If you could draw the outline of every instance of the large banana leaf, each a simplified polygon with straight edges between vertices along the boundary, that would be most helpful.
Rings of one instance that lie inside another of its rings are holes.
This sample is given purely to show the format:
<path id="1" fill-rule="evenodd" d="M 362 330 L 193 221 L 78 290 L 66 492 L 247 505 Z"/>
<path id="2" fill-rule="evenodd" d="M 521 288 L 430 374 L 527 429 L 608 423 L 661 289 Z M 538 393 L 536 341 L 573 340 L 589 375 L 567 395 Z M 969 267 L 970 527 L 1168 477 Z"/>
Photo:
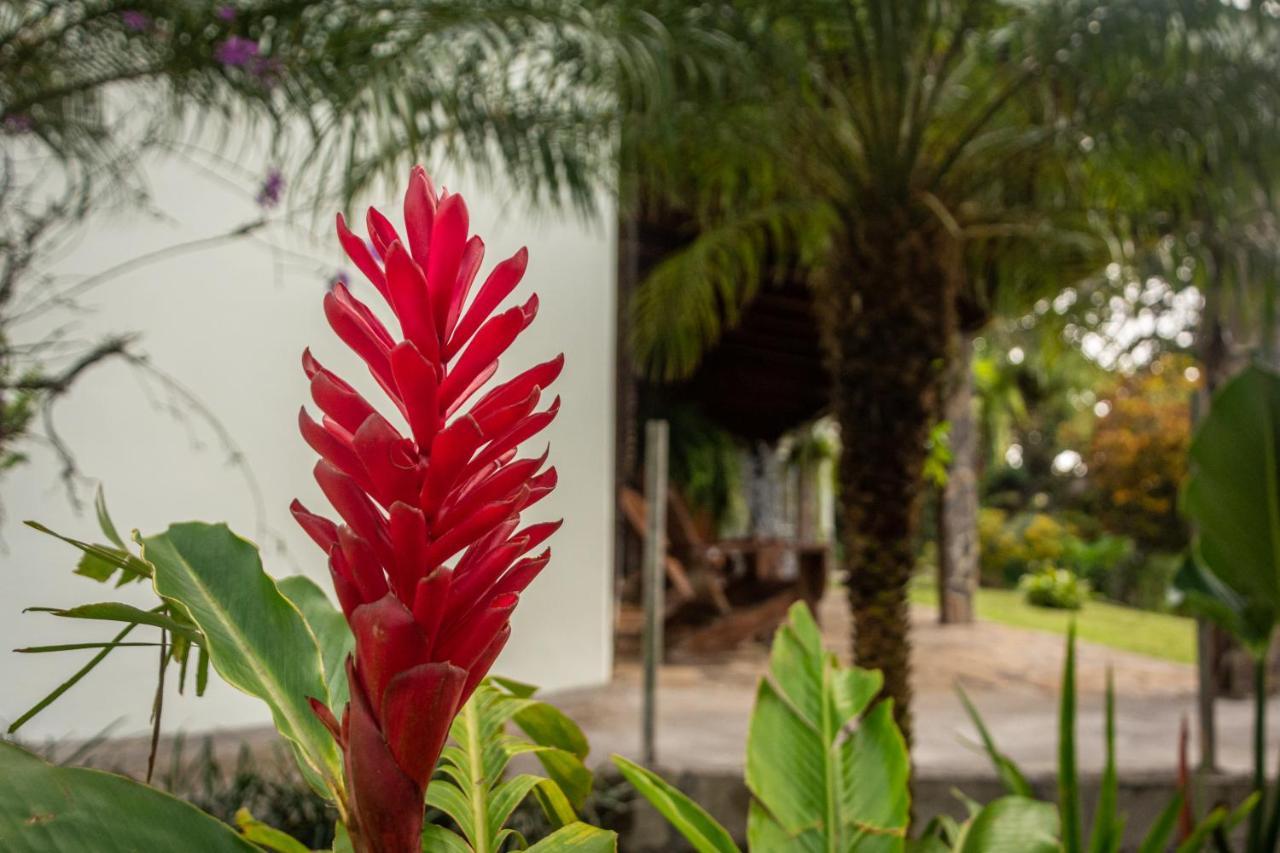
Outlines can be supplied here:
<path id="1" fill-rule="evenodd" d="M 1230 593 L 1224 606 L 1238 611 L 1237 624 L 1224 626 L 1235 631 L 1256 653 L 1263 654 L 1280 610 L 1280 376 L 1254 365 L 1240 373 L 1216 393 L 1207 416 L 1198 429 L 1191 446 L 1191 475 L 1183 495 L 1183 507 L 1196 524 L 1195 555 L 1202 569 L 1212 577 L 1200 583 L 1212 595 L 1215 578 Z"/>
<path id="2" fill-rule="evenodd" d="M 767 676 L 760 683 L 750 726 L 745 778 L 755 800 L 749 816 L 748 835 L 752 849 L 775 851 L 839 850 L 860 853 L 903 850 L 909 810 L 907 780 L 909 765 L 906 744 L 893 722 L 891 703 L 875 700 L 883 682 L 878 672 L 841 668 L 835 656 L 823 650 L 820 632 L 805 604 L 797 603 L 775 637 Z"/>
<path id="3" fill-rule="evenodd" d="M 49 853 L 53 851 L 82 851 L 96 853 L 133 853 L 189 850 L 204 853 L 251 853 L 258 849 L 237 835 L 231 828 L 185 802 L 120 776 L 89 769 L 53 766 L 13 744 L 0 742 L 0 849 L 8 853 Z"/>
<path id="4" fill-rule="evenodd" d="M 153 565 L 155 587 L 161 596 L 182 603 L 202 633 L 214 668 L 229 684 L 268 703 L 277 730 L 294 745 L 301 765 L 314 785 L 317 773 L 335 787 L 341 777 L 339 754 L 332 737 L 312 712 L 307 699 L 328 696 L 317 642 L 298 609 L 280 593 L 274 581 L 263 571 L 257 548 L 225 526 L 193 522 L 171 525 L 165 533 L 143 539 L 143 558 Z"/>

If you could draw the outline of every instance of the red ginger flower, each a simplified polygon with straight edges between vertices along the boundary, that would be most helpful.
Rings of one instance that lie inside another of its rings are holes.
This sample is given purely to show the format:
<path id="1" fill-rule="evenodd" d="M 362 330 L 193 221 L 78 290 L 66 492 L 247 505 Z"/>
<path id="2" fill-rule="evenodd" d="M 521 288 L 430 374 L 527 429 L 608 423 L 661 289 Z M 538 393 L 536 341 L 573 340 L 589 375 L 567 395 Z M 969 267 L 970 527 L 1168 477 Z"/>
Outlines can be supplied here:
<path id="1" fill-rule="evenodd" d="M 425 791 L 454 717 L 492 665 L 510 635 L 509 619 L 520 594 L 548 563 L 549 549 L 529 557 L 559 526 L 559 522 L 520 526 L 521 512 L 548 494 L 556 484 L 555 468 L 542 470 L 547 456 L 517 458 L 517 447 L 553 421 L 560 400 L 538 412 L 542 391 L 561 373 L 562 354 L 490 389 L 464 411 L 498 369 L 498 359 L 537 314 L 536 294 L 521 306 L 494 313 L 522 279 L 528 256 L 524 249 L 498 264 L 471 296 L 485 249 L 479 236 L 468 237 L 468 213 L 462 197 L 435 190 L 420 166 L 412 174 L 404 205 L 406 243 L 377 209 L 367 213 L 370 247 L 337 216 L 338 237 L 351 260 L 388 302 L 405 338 L 400 341 L 340 282 L 324 298 L 325 315 L 337 335 L 362 358 L 409 426 L 408 438 L 350 386 L 304 352 L 312 398 L 324 416 L 318 423 L 302 409 L 299 426 L 306 441 L 322 457 L 314 469 L 317 482 L 345 524 L 339 525 L 293 502 L 293 515 L 326 553 L 338 598 L 357 642 L 347 664 L 351 698 L 340 723 L 322 702 L 311 702 L 344 750 L 348 821 L 357 850 L 393 853 L 419 849 Z"/>

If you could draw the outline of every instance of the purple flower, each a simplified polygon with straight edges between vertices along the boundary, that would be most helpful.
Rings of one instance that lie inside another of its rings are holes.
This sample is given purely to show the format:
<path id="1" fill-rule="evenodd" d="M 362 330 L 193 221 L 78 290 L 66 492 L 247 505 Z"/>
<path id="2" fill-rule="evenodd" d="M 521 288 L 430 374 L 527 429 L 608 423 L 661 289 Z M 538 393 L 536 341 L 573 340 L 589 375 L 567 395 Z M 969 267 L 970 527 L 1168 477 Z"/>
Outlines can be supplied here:
<path id="1" fill-rule="evenodd" d="M 150 28 L 152 21 L 150 17 L 146 13 L 136 10 L 125 10 L 120 13 L 120 17 L 126 28 L 136 32 L 144 32 Z"/>
<path id="2" fill-rule="evenodd" d="M 20 134 L 30 132 L 34 126 L 34 122 L 30 115 L 23 113 L 16 113 L 4 117 L 3 126 L 6 131 L 13 134 Z"/>
<path id="3" fill-rule="evenodd" d="M 217 8 L 214 15 L 219 19 L 225 22 L 231 22 L 235 20 L 237 13 L 236 7 L 228 3 Z"/>
<path id="4" fill-rule="evenodd" d="M 256 41 L 233 35 L 217 46 L 214 53 L 214 58 L 223 65 L 231 67 L 243 67 L 250 63 L 259 54 L 259 47 Z"/>
<path id="5" fill-rule="evenodd" d="M 274 207 L 279 203 L 285 182 L 282 174 L 278 168 L 272 168 L 268 173 L 262 184 L 256 197 L 256 202 L 262 209 L 269 209 Z"/>

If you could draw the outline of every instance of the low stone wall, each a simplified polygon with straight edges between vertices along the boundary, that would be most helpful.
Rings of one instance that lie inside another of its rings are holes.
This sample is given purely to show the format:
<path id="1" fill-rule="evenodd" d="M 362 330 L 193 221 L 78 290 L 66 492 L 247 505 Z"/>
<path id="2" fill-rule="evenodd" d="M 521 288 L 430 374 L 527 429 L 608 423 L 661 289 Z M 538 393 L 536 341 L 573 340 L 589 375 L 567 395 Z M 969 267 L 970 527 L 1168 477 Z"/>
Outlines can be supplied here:
<path id="1" fill-rule="evenodd" d="M 744 844 L 749 792 L 739 775 L 691 772 L 666 778 L 695 800 L 731 831 L 740 844 Z M 948 814 L 957 819 L 965 818 L 964 807 L 954 794 L 958 791 L 979 802 L 985 803 L 1004 795 L 1004 790 L 990 775 L 976 775 L 971 778 L 923 776 L 915 780 L 915 819 L 921 826 L 938 814 Z M 1119 796 L 1120 810 L 1126 815 L 1125 850 L 1136 850 L 1143 836 L 1169 802 L 1175 791 L 1173 779 L 1166 775 L 1121 777 Z M 625 826 L 620 827 L 620 850 L 630 853 L 685 853 L 693 850 L 644 799 L 638 799 Z M 1204 803 L 1238 805 L 1250 792 L 1249 780 L 1246 776 L 1214 775 L 1200 780 L 1196 787 L 1197 806 L 1202 812 Z M 1086 830 L 1090 828 L 1099 785 L 1098 777 L 1081 779 L 1081 795 Z M 1056 797 L 1056 779 L 1033 779 L 1032 784 L 1039 796 L 1048 800 Z"/>

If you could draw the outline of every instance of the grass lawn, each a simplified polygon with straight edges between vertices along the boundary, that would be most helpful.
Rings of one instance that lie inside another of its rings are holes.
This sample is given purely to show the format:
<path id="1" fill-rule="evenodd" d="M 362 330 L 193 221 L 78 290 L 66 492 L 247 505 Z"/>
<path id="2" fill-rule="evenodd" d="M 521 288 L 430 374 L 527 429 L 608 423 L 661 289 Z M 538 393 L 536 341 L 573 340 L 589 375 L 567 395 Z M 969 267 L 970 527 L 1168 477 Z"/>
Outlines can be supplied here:
<path id="1" fill-rule="evenodd" d="M 1078 635 L 1081 639 L 1119 649 L 1186 663 L 1195 663 L 1195 624 L 1193 619 L 1145 611 L 1094 600 L 1075 613 L 1032 606 L 1026 603 L 1020 591 L 982 588 L 977 595 L 977 614 L 979 619 L 1018 627 L 1065 634 L 1070 620 L 1076 618 Z M 931 580 L 923 577 L 913 583 L 910 594 L 913 603 L 937 606 L 937 592 Z"/>

